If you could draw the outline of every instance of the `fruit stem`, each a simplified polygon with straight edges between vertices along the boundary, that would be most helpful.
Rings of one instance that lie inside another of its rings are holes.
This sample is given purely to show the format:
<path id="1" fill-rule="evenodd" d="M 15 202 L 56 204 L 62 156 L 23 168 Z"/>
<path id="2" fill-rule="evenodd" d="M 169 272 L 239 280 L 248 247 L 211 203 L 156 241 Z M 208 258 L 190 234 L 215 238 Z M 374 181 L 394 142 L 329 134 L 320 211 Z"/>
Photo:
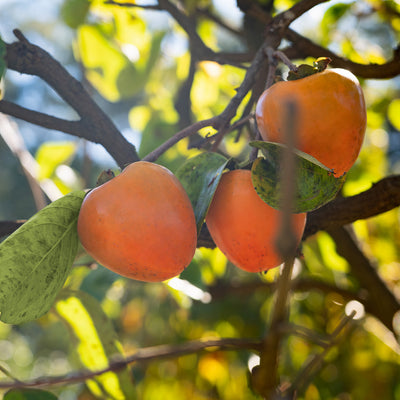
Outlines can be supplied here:
<path id="1" fill-rule="evenodd" d="M 292 71 L 297 72 L 298 68 L 295 64 L 293 64 L 290 60 L 286 55 L 286 54 L 281 51 L 277 50 L 275 50 L 273 54 L 274 57 L 279 59 L 281 61 Z"/>

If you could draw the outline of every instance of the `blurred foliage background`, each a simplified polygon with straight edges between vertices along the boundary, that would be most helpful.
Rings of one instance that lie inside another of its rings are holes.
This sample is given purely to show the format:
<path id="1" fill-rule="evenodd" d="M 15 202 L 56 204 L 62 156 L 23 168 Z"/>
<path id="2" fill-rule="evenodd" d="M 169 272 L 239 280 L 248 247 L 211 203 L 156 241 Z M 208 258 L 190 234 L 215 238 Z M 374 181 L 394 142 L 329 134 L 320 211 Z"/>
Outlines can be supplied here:
<path id="1" fill-rule="evenodd" d="M 40 320 L 16 326 L 0 324 L 0 366 L 22 381 L 44 376 L 61 375 L 84 368 L 96 370 L 106 367 L 112 353 L 129 355 L 144 347 L 213 338 L 258 338 L 265 334 L 272 296 L 269 284 L 275 280 L 277 270 L 262 276 L 245 273 L 232 266 L 217 249 L 199 248 L 191 264 L 179 278 L 167 283 L 147 284 L 124 279 L 93 263 L 82 252 L 54 309 Z M 226 65 L 201 60 L 194 69 L 191 63 L 191 50 L 186 33 L 167 12 L 151 9 L 157 3 L 127 1 L 129 6 L 121 7 L 102 0 L 2 0 L 0 4 L 0 33 L 6 42 L 14 41 L 12 30 L 17 27 L 32 42 L 47 50 L 81 81 L 126 137 L 145 155 L 189 123 L 219 114 L 235 93 L 245 74 L 244 64 Z M 331 288 L 312 287 L 294 293 L 291 304 L 291 323 L 303 326 L 318 335 L 332 332 L 349 307 L 357 308 L 357 319 L 341 342 L 329 352 L 321 369 L 298 394 L 299 399 L 315 400 L 324 399 L 351 400 L 400 399 L 400 349 L 396 337 L 375 318 L 365 313 L 360 303 L 349 300 L 336 286 L 350 291 L 359 289 L 345 260 L 336 254 L 333 241 L 327 233 L 321 232 L 305 241 L 302 249 L 304 257 L 296 263 L 296 277 L 327 282 Z M 133 364 L 130 373 L 104 375 L 88 382 L 63 385 L 48 389 L 63 400 L 106 398 L 155 400 L 160 399 L 256 399 L 248 384 L 249 368 L 257 363 L 257 355 L 247 350 L 226 352 L 206 351 L 169 359 Z M 21 166 L 21 154 L 30 155 L 31 171 L 39 182 L 50 182 L 57 196 L 82 187 L 93 187 L 97 175 L 104 168 L 117 169 L 116 162 L 99 146 L 7 117 L 14 140 L 14 148 L 4 129 L 0 129 L 0 220 L 27 219 L 37 211 L 38 201 Z M 292 24 L 293 29 L 342 56 L 359 63 L 382 63 L 390 57 L 400 38 L 400 4 L 396 1 L 331 1 L 316 7 Z M 349 174 L 342 193 L 347 196 L 361 192 L 384 177 L 400 172 L 400 79 L 362 81 L 368 109 L 368 126 L 364 145 L 358 161 Z M 180 2 L 187 12 L 195 14 L 198 34 L 212 50 L 230 53 L 251 52 L 260 44 L 263 27 L 246 19 L 233 0 L 185 0 Z M 354 223 L 354 229 L 366 253 L 394 293 L 399 296 L 400 266 L 400 247 L 399 210 L 395 209 L 382 215 Z M 37 78 L 7 71 L 3 84 L 5 98 L 21 105 L 65 118 L 75 118 L 74 114 L 53 91 Z M 310 337 L 290 335 L 284 345 L 280 368 L 282 379 L 292 381 L 310 357 L 322 350 Z M 189 140 L 183 140 L 157 160 L 175 171 L 185 158 L 197 154 L 196 148 L 188 150 Z M 236 131 L 227 136 L 223 144 L 225 152 L 243 161 L 248 154 L 248 133 L 245 128 L 240 137 Z M 265 10 L 283 11 L 295 2 L 287 0 L 260 1 Z M 192 85 L 189 95 L 184 91 L 190 81 Z"/>

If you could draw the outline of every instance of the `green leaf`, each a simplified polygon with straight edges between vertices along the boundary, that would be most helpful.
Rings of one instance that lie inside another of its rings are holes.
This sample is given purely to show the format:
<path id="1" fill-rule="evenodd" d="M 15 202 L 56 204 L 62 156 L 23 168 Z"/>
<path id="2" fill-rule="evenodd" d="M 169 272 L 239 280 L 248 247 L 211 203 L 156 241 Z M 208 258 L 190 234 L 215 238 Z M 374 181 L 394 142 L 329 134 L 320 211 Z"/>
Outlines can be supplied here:
<path id="1" fill-rule="evenodd" d="M 85 195 L 85 191 L 77 191 L 69 194 L 52 203 L 33 216 L 23 225 L 0 244 L 0 320 L 7 323 L 16 324 L 36 319 L 48 312 L 58 292 L 62 287 L 66 279 L 77 252 L 79 241 L 76 229 L 76 225 L 81 204 Z"/>
<path id="2" fill-rule="evenodd" d="M 400 130 L 400 99 L 395 99 L 390 102 L 388 109 L 388 117 L 391 124 L 398 130 Z"/>
<path id="3" fill-rule="evenodd" d="M 318 208 L 325 204 L 334 198 L 344 183 L 345 176 L 337 178 L 334 176 L 332 171 L 323 165 L 317 160 L 309 155 L 296 150 L 295 154 L 297 166 L 297 192 L 294 201 L 294 213 L 299 213 L 308 212 Z M 267 142 L 250 142 L 252 146 L 262 149 L 267 158 L 259 158 L 253 163 L 252 172 L 252 178 L 253 184 L 257 192 L 262 199 L 273 208 L 279 209 L 281 188 L 280 179 L 280 162 L 284 148 L 282 144 Z"/>
<path id="4" fill-rule="evenodd" d="M 123 361 L 122 347 L 119 341 L 111 320 L 107 317 L 98 301 L 86 293 L 79 291 L 62 290 L 55 305 L 55 309 L 58 314 L 68 326 L 73 335 L 74 345 L 79 356 L 79 364 L 84 367 L 92 371 L 98 371 L 108 368 L 111 360 Z M 95 396 L 100 398 L 121 399 L 135 399 L 135 389 L 128 368 L 122 368 L 118 373 L 110 371 L 97 376 L 86 382 L 89 388 Z"/>
<path id="5" fill-rule="evenodd" d="M 57 400 L 57 396 L 50 392 L 42 390 L 36 389 L 12 389 L 7 392 L 4 396 L 3 400 Z"/>
<path id="6" fill-rule="evenodd" d="M 65 142 L 46 142 L 41 145 L 38 149 L 36 153 L 35 158 L 38 163 L 40 168 L 39 175 L 39 180 L 52 178 L 55 171 L 58 166 L 67 162 L 72 158 L 75 153 L 77 146 L 76 142 L 70 141 Z"/>
<path id="7" fill-rule="evenodd" d="M 196 219 L 197 228 L 199 233 L 209 206 L 222 174 L 229 160 L 222 156 L 216 153 L 210 153 L 206 152 L 189 159 L 176 171 L 176 175 L 184 187 L 192 203 Z"/>
<path id="8" fill-rule="evenodd" d="M 78 28 L 82 24 L 84 23 L 87 15 L 90 8 L 90 0 L 65 0 L 61 8 L 61 16 L 65 23 L 70 27 L 74 29 Z"/>
<path id="9" fill-rule="evenodd" d="M 123 47 L 117 45 L 114 37 L 101 25 L 82 25 L 78 28 L 77 37 L 77 47 L 80 59 L 85 68 L 85 73 L 87 78 L 96 89 L 108 100 L 113 102 L 132 97 L 143 89 L 155 64 L 159 59 L 162 40 L 165 34 L 159 33 L 154 35 L 148 49 L 146 56 L 142 54 L 140 58 L 136 61 L 130 59 L 127 54 L 126 49 L 123 52 Z"/>
<path id="10" fill-rule="evenodd" d="M 337 34 L 338 26 L 342 17 L 345 17 L 349 9 L 353 6 L 353 2 L 346 3 L 337 3 L 332 6 L 326 10 L 321 21 L 320 26 L 320 31 L 322 35 L 322 40 L 324 45 L 327 45 L 332 39 L 332 34 Z"/>
<path id="11" fill-rule="evenodd" d="M 103 31 L 100 26 L 81 25 L 78 30 L 77 44 L 79 51 L 79 56 L 85 68 L 86 77 L 91 83 L 104 97 L 110 101 L 118 101 L 124 96 L 128 97 L 136 93 L 139 89 L 143 87 L 144 82 L 139 82 L 135 80 L 136 74 L 136 68 Z M 126 93 L 122 94 L 119 91 L 118 82 L 121 76 L 125 81 L 125 89 Z"/>

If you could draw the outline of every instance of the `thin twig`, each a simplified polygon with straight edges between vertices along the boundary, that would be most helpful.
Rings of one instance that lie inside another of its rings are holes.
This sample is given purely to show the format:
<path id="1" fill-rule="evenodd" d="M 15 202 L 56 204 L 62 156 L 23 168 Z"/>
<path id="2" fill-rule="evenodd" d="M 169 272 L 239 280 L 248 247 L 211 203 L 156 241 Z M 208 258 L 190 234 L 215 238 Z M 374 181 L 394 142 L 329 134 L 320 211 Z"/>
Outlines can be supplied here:
<path id="1" fill-rule="evenodd" d="M 224 21 L 215 15 L 211 13 L 209 9 L 198 7 L 197 6 L 195 10 L 197 14 L 204 16 L 218 25 L 229 32 L 235 35 L 239 40 L 243 40 L 243 33 L 239 30 L 236 29 L 229 25 Z"/>
<path id="2" fill-rule="evenodd" d="M 6 376 L 14 381 L 16 384 L 20 384 L 21 382 L 21 381 L 14 377 L 4 366 L 0 365 L 0 372 L 1 372 Z"/>
<path id="3" fill-rule="evenodd" d="M 37 111 L 26 108 L 5 100 L 0 100 L 0 112 L 44 128 L 61 131 L 80 138 L 86 138 L 85 132 L 82 131 L 82 125 L 80 121 L 67 120 L 56 117 Z"/>
<path id="4" fill-rule="evenodd" d="M 122 370 L 132 363 L 138 362 L 162 360 L 168 358 L 174 358 L 189 354 L 197 353 L 206 349 L 213 350 L 221 350 L 226 351 L 243 349 L 246 350 L 258 351 L 260 346 L 260 341 L 251 339 L 223 338 L 221 339 L 216 339 L 193 341 L 188 342 L 178 345 L 164 345 L 145 348 L 139 350 L 131 356 L 111 362 L 109 366 L 100 370 L 94 371 L 84 370 L 61 376 L 42 377 L 28 381 L 8 382 L 0 382 L 0 388 L 4 389 L 8 388 L 35 387 L 51 386 L 65 384 L 70 384 L 85 381 L 108 372 L 116 372 Z"/>
<path id="5" fill-rule="evenodd" d="M 289 9 L 280 14 L 281 19 L 286 26 L 289 26 L 292 22 L 296 20 L 301 16 L 316 6 L 326 2 L 330 0 L 301 0 L 296 3 Z"/>
<path id="6" fill-rule="evenodd" d="M 294 64 L 291 61 L 286 55 L 284 52 L 277 50 L 278 51 L 274 51 L 273 55 L 274 57 L 279 59 L 292 71 L 296 72 L 298 69 L 298 67 Z"/>
<path id="7" fill-rule="evenodd" d="M 217 138 L 217 144 L 221 141 L 225 133 L 229 132 L 229 122 L 235 115 L 239 106 L 247 94 L 253 87 L 256 80 L 257 73 L 267 64 L 267 61 L 265 52 L 267 48 L 276 49 L 279 45 L 282 37 L 282 33 L 290 23 L 291 19 L 295 13 L 290 12 L 286 12 L 279 15 L 270 22 L 269 29 L 269 34 L 262 45 L 257 52 L 250 66 L 247 70 L 244 78 L 235 95 L 230 101 L 224 110 L 221 114 L 204 121 L 200 121 L 181 131 L 158 148 L 146 156 L 144 160 L 151 161 L 156 159 L 164 152 L 180 140 L 196 132 L 201 127 L 212 126 L 219 130 L 215 138 Z M 159 5 L 171 14 L 184 29 L 195 43 L 199 40 L 197 32 L 191 34 L 193 27 L 187 17 L 174 5 L 168 0 L 159 0 Z M 202 40 L 200 47 L 203 45 Z"/>
<path id="8" fill-rule="evenodd" d="M 132 8 L 138 8 L 148 10 L 157 10 L 159 11 L 163 9 L 158 5 L 147 4 L 138 4 L 130 2 L 120 2 L 112 0 L 108 0 L 103 3 L 107 5 L 112 5 L 121 7 Z"/>
<path id="9" fill-rule="evenodd" d="M 198 33 L 196 28 L 197 28 L 192 18 L 185 14 L 176 6 L 172 2 L 168 0 L 158 0 L 159 7 L 169 13 L 183 29 L 185 31 L 189 38 L 192 52 L 195 52 L 198 59 L 211 59 L 217 61 L 217 57 L 216 53 L 205 44 Z"/>
<path id="10" fill-rule="evenodd" d="M 319 334 L 315 331 L 302 326 L 297 325 L 295 324 L 285 323 L 280 325 L 278 329 L 281 334 L 290 334 L 304 339 L 308 341 L 321 347 L 325 348 L 329 342 L 330 336 L 323 335 Z"/>
<path id="11" fill-rule="evenodd" d="M 39 210 L 46 206 L 48 202 L 46 196 L 52 201 L 56 200 L 62 196 L 62 193 L 54 183 L 54 182 L 48 179 L 39 181 L 39 166 L 37 162 L 25 146 L 24 140 L 18 129 L 16 124 L 7 116 L 0 113 L 0 136 L 18 160 L 20 163 L 29 185 L 32 193 L 37 210 Z"/>
<path id="12" fill-rule="evenodd" d="M 181 140 L 193 134 L 197 133 L 200 129 L 211 126 L 214 126 L 218 120 L 218 117 L 213 117 L 208 119 L 199 121 L 180 131 L 157 148 L 145 156 L 142 160 L 152 162 L 156 160 L 166 151 Z"/>
<path id="13" fill-rule="evenodd" d="M 258 280 L 252 282 L 236 284 L 218 283 L 214 286 L 208 287 L 207 290 L 211 295 L 214 302 L 225 298 L 228 296 L 233 296 L 237 297 L 248 296 L 256 292 L 263 292 L 267 295 L 276 291 L 277 283 L 275 282 L 266 282 Z M 296 292 L 303 292 L 316 291 L 327 294 L 332 293 L 340 294 L 345 301 L 356 300 L 364 304 L 365 300 L 365 296 L 361 293 L 355 291 L 344 287 L 338 286 L 333 283 L 326 282 L 319 279 L 307 278 L 298 278 L 292 281 L 291 291 Z"/>
<path id="14" fill-rule="evenodd" d="M 284 391 L 287 393 L 292 393 L 302 391 L 315 373 L 317 372 L 323 363 L 326 356 L 331 349 L 338 344 L 339 340 L 338 336 L 348 325 L 353 319 L 356 313 L 354 309 L 352 313 L 343 317 L 338 325 L 335 329 L 330 336 L 330 341 L 325 346 L 323 351 L 313 356 L 309 361 L 303 368 L 299 373 L 296 378 L 287 390 Z"/>

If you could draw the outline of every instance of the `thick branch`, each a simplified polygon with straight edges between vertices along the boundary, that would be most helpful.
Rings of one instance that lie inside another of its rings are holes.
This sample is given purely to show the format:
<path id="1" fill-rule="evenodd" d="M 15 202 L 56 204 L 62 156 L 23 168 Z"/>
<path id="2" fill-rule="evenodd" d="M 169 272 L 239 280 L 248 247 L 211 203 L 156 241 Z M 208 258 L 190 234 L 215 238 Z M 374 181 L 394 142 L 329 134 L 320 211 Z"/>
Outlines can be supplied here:
<path id="1" fill-rule="evenodd" d="M 376 183 L 369 189 L 357 195 L 349 197 L 339 197 L 322 207 L 309 213 L 307 217 L 307 223 L 303 237 L 303 241 L 320 230 L 334 229 L 354 222 L 358 220 L 366 219 L 386 212 L 400 206 L 400 176 L 395 176 L 387 177 Z M 216 247 L 212 240 L 205 225 L 204 224 L 198 242 L 198 247 Z M 212 125 L 213 119 L 198 122 L 192 125 L 190 130 L 187 128 L 181 132 L 182 137 L 195 133 L 199 129 L 203 127 Z M 157 154 L 149 155 L 146 158 L 153 160 L 157 158 Z M 9 234 L 13 231 L 12 226 L 10 226 L 5 234 Z M 179 141 L 179 137 L 174 139 L 175 143 Z"/>
<path id="2" fill-rule="evenodd" d="M 315 43 L 292 30 L 289 29 L 284 37 L 294 44 L 285 50 L 285 54 L 291 59 L 310 57 L 328 57 L 332 59 L 331 66 L 338 68 L 343 68 L 349 70 L 359 77 L 367 79 L 387 79 L 395 77 L 400 74 L 400 48 L 395 49 L 392 60 L 389 61 L 383 64 L 360 64 L 339 56 L 335 53 Z"/>
<path id="3" fill-rule="evenodd" d="M 400 205 L 400 175 L 387 177 L 372 185 L 371 188 L 357 195 L 349 197 L 339 197 L 322 207 L 309 213 L 307 217 L 307 222 L 305 232 L 303 238 L 306 238 L 320 230 L 332 229 L 355 222 L 356 220 L 365 219 L 384 213 Z"/>
<path id="4" fill-rule="evenodd" d="M 76 122 L 71 121 L 70 123 L 50 117 L 45 120 L 43 115 L 27 110 L 13 108 L 15 112 L 25 115 L 27 121 L 36 123 L 40 120 L 55 129 L 69 133 L 73 132 L 77 136 L 83 137 L 92 142 L 102 144 L 105 148 L 121 167 L 139 159 L 134 146 L 125 139 L 110 119 L 97 105 L 83 87 L 80 82 L 70 75 L 66 69 L 48 53 L 39 47 L 29 43 L 19 31 L 14 31 L 20 41 L 6 45 L 7 49 L 6 59 L 8 68 L 22 73 L 37 76 L 51 86 L 77 113 L 81 117 L 79 128 Z M 3 109 L 10 108 L 10 104 L 3 104 Z"/>
<path id="5" fill-rule="evenodd" d="M 400 47 L 396 48 L 393 53 L 393 58 L 385 63 L 381 64 L 362 64 L 346 59 L 327 49 L 315 43 L 311 40 L 301 35 L 288 27 L 284 34 L 284 38 L 293 43 L 285 50 L 285 54 L 291 59 L 303 59 L 310 56 L 316 58 L 325 56 L 332 59 L 331 66 L 347 69 L 354 73 L 356 76 L 367 79 L 389 79 L 395 77 L 400 74 Z M 266 24 L 270 23 L 271 19 L 271 15 L 252 3 L 251 6 L 244 11 L 253 17 Z M 307 11 L 307 7 L 299 2 L 293 8 L 297 7 L 297 18 L 299 18 L 304 11 Z"/>
<path id="6" fill-rule="evenodd" d="M 400 206 L 400 175 L 387 177 L 376 183 L 369 189 L 357 195 L 348 197 L 339 197 L 320 208 L 308 213 L 306 225 L 303 240 L 316 233 L 321 230 L 334 229 L 355 222 L 355 221 L 365 219 L 379 215 Z M 203 226 L 198 242 L 198 247 L 207 247 L 211 248 L 215 246 L 210 236 L 206 226 Z"/>
<path id="7" fill-rule="evenodd" d="M 400 303 L 379 275 L 374 267 L 363 253 L 358 245 L 354 236 L 349 229 L 343 227 L 335 229 L 330 229 L 328 232 L 335 242 L 337 253 L 347 260 L 350 266 L 352 275 L 357 279 L 361 287 L 368 290 L 364 303 L 366 311 L 378 317 L 384 325 L 390 330 L 394 332 L 393 323 L 393 319 L 395 315 L 400 309 Z"/>
<path id="8" fill-rule="evenodd" d="M 272 294 L 276 289 L 276 282 L 267 283 L 259 280 L 253 282 L 233 284 L 219 283 L 206 289 L 211 296 L 214 302 L 225 298 L 228 296 L 233 296 L 237 298 L 246 297 L 252 295 L 257 291 L 261 291 L 267 295 Z M 291 290 L 294 292 L 306 292 L 315 291 L 327 294 L 332 293 L 337 293 L 347 301 L 354 300 L 364 303 L 365 300 L 363 292 L 359 291 L 359 292 L 327 282 L 318 279 L 306 278 L 299 278 L 292 281 Z"/>

